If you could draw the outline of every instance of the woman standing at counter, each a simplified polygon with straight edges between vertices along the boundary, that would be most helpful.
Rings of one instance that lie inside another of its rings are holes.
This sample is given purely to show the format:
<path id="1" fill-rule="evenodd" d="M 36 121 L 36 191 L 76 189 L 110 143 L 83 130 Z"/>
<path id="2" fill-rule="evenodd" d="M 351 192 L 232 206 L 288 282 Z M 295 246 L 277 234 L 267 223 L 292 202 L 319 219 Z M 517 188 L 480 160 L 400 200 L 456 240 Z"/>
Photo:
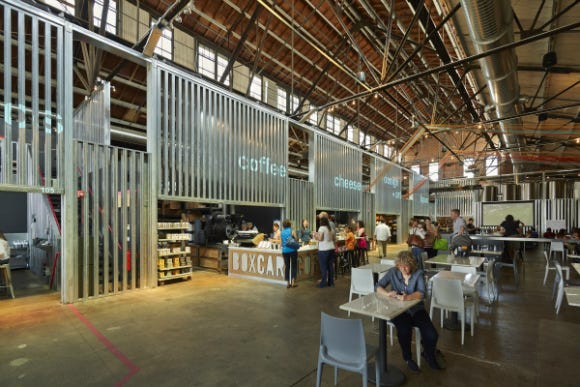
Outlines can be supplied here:
<path id="1" fill-rule="evenodd" d="M 306 218 L 302 220 L 302 222 L 301 227 L 298 232 L 298 236 L 299 240 L 303 242 L 304 244 L 308 244 L 310 242 L 311 238 L 311 231 L 309 227 L 309 223 L 307 219 Z"/>
<path id="2" fill-rule="evenodd" d="M 298 254 L 297 249 L 292 248 L 287 246 L 287 242 L 290 237 L 296 238 L 295 234 L 291 228 L 291 222 L 289 219 L 285 219 L 282 224 L 283 228 L 280 234 L 281 239 L 282 243 L 282 254 L 284 259 L 285 267 L 285 279 L 287 282 L 287 288 L 293 287 L 297 287 L 297 284 L 295 284 L 297 273 L 297 262 Z"/>
<path id="3" fill-rule="evenodd" d="M 271 242 L 279 244 L 281 243 L 281 234 L 279 221 L 275 221 L 273 224 L 273 231 L 272 236 L 270 239 Z"/>
<path id="4" fill-rule="evenodd" d="M 335 236 L 330 227 L 328 218 L 322 217 L 320 220 L 320 226 L 316 235 L 316 239 L 319 241 L 318 248 L 318 254 L 322 280 L 316 287 L 323 288 L 326 286 L 334 286 L 334 271 L 333 267 L 335 246 Z"/>

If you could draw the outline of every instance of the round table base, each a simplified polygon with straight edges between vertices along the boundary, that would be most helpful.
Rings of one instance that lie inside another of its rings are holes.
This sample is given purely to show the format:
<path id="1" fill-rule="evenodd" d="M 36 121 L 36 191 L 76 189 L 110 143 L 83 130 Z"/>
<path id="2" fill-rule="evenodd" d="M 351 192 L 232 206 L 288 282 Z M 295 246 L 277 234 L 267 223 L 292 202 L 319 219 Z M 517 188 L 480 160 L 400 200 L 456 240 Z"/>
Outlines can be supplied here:
<path id="1" fill-rule="evenodd" d="M 380 385 L 389 387 L 402 385 L 405 381 L 406 378 L 403 372 L 398 368 L 392 365 L 387 365 L 387 371 L 382 373 L 380 376 Z M 368 364 L 368 380 L 373 383 L 376 383 L 375 378 L 375 366 L 374 362 Z"/>

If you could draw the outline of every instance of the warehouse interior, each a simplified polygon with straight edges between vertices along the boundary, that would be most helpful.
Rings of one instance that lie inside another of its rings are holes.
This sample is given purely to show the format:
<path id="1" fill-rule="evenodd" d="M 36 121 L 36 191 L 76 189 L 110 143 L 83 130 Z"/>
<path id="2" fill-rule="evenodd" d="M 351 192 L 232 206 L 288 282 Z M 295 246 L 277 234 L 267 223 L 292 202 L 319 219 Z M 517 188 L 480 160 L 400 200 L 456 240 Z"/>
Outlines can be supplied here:
<path id="1" fill-rule="evenodd" d="M 296 228 L 305 220 L 315 229 L 321 211 L 329 211 L 340 225 L 362 220 L 372 236 L 377 221 L 384 216 L 393 232 L 390 255 L 404 249 L 409 219 L 430 217 L 448 230 L 452 225 L 449 214 L 455 207 L 485 228 L 485 202 L 526 202 L 534 209 L 528 226 L 543 230 L 558 223 L 571 230 L 580 224 L 580 2 L 576 0 L 359 0 L 353 1 L 277 0 L 0 0 L 2 49 L 0 56 L 0 227 L 12 250 L 9 264 L 15 296 L 0 288 L 0 331 L 8 339 L 0 357 L 0 385 L 256 385 L 315 385 L 321 311 L 346 317 L 339 308 L 349 294 L 350 274 L 337 273 L 336 287 L 318 292 L 314 276 L 301 281 L 297 290 L 228 276 L 228 246 L 237 230 L 250 223 L 267 235 L 275 223 L 289 217 Z M 441 329 L 440 344 L 450 367 L 438 374 L 424 366 L 419 374 L 407 374 L 407 384 L 473 385 L 577 385 L 575 334 L 580 311 L 569 305 L 554 314 L 552 284 L 541 286 L 545 263 L 541 246 L 527 254 L 519 286 L 510 271 L 502 271 L 499 303 L 483 304 L 474 335 L 460 348 L 456 333 Z M 364 318 L 366 341 L 376 343 L 378 325 Z M 398 345 L 388 348 L 388 361 L 405 370 Z M 359 385 L 358 375 L 340 372 L 338 385 Z M 157 267 L 161 253 L 176 256 L 171 268 Z M 332 372 L 326 367 L 322 385 L 333 383 Z M 374 251 L 368 260 L 379 261 Z"/>

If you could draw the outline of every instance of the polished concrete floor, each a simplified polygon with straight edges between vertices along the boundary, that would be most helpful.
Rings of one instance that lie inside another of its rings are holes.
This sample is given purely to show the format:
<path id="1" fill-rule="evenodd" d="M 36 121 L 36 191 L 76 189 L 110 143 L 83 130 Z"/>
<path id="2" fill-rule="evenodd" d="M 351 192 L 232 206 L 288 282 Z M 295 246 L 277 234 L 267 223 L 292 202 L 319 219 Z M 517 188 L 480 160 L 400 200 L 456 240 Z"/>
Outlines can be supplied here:
<path id="1" fill-rule="evenodd" d="M 169 284 L 156 288 L 71 305 L 61 305 L 55 292 L 34 295 L 32 290 L 18 290 L 14 301 L 0 293 L 0 386 L 315 386 L 321 310 L 337 316 L 347 316 L 337 307 L 349 298 L 349 276 L 339 276 L 334 288 L 317 289 L 314 281 L 302 281 L 297 288 L 290 289 L 280 286 L 198 271 L 191 280 Z M 500 302 L 490 307 L 482 300 L 479 318 L 473 338 L 466 332 L 465 345 L 460 345 L 460 332 L 441 329 L 439 347 L 445 355 L 448 365 L 447 370 L 435 371 L 424 365 L 420 373 L 411 373 L 405 368 L 397 343 L 388 349 L 389 362 L 401 368 L 407 376 L 405 386 L 580 386 L 580 308 L 569 307 L 565 300 L 559 315 L 555 313 L 550 286 L 543 287 L 544 262 L 539 252 L 529 252 L 525 272 L 519 287 L 515 287 L 512 272 L 505 268 L 501 278 Z M 361 386 L 360 376 L 339 370 L 339 386 Z M 376 344 L 378 340 L 377 323 L 364 318 L 366 341 Z M 333 386 L 332 370 L 327 367 L 323 375 L 323 386 Z M 13 273 L 16 282 L 29 272 Z M 42 290 L 42 280 L 32 288 Z"/>

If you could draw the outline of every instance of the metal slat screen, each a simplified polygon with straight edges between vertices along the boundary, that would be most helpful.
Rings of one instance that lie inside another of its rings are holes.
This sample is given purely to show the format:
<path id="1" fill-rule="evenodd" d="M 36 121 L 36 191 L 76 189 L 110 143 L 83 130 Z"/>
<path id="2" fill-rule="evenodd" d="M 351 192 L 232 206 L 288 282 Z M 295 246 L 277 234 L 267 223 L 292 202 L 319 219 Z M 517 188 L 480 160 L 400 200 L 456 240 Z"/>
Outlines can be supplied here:
<path id="1" fill-rule="evenodd" d="M 161 158 L 158 167 L 161 199 L 232 202 L 238 204 L 254 204 L 280 206 L 286 206 L 287 178 L 288 124 L 285 118 L 229 95 L 184 74 L 178 74 L 167 68 L 159 68 L 160 99 L 158 152 Z"/>
<path id="2" fill-rule="evenodd" d="M 410 185 L 410 189 L 412 193 L 413 207 L 413 216 L 430 216 L 429 193 L 429 180 L 422 175 L 416 174 L 414 173 L 412 177 L 412 184 Z"/>
<path id="3" fill-rule="evenodd" d="M 0 122 L 0 186 L 17 190 L 24 188 L 28 191 L 55 192 L 62 188 L 60 181 L 62 175 L 61 168 L 64 100 L 63 83 L 63 27 L 20 10 L 5 5 L 0 7 L 2 14 L 2 51 L 0 58 L 3 79 L 0 100 L 2 118 Z"/>
<path id="4" fill-rule="evenodd" d="M 75 260 L 75 272 L 74 277 L 77 299 L 84 299 L 118 293 L 146 286 L 148 269 L 151 264 L 147 246 L 148 217 L 146 212 L 149 207 L 148 192 L 144 187 L 148 186 L 147 167 L 147 153 L 84 142 L 75 142 L 73 150 L 79 190 L 77 196 L 75 233 L 78 246 L 77 253 L 70 258 Z"/>
<path id="5" fill-rule="evenodd" d="M 375 166 L 374 185 L 376 213 L 381 214 L 401 214 L 402 209 L 401 202 L 401 182 L 402 176 L 400 167 L 390 163 L 385 162 L 379 159 L 375 159 Z"/>
<path id="6" fill-rule="evenodd" d="M 314 184 L 310 182 L 296 179 L 289 179 L 289 204 L 287 214 L 288 219 L 292 220 L 292 228 L 296 230 L 300 228 L 303 219 L 307 219 L 310 225 L 315 225 L 314 202 Z"/>
<path id="7" fill-rule="evenodd" d="M 110 146 L 110 83 L 106 82 L 101 85 L 74 110 L 74 133 L 73 137 L 78 140 L 87 141 Z"/>
<path id="8" fill-rule="evenodd" d="M 320 209 L 332 209 L 359 212 L 361 210 L 362 190 L 362 152 L 354 148 L 343 142 L 318 134 L 316 134 L 315 143 L 316 143 L 315 162 L 316 188 L 316 207 Z"/>

